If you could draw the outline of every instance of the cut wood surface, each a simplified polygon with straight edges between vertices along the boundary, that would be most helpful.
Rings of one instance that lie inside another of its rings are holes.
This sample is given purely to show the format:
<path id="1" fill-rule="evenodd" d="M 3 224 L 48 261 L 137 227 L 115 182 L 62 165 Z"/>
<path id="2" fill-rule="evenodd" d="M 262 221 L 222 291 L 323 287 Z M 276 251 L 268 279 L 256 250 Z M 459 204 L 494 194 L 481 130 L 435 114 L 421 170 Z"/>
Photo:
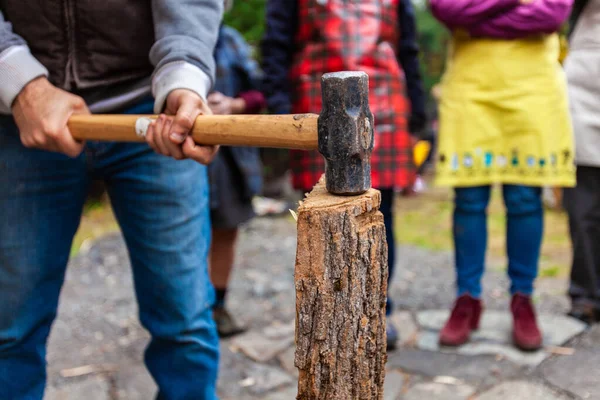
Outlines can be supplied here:
<path id="1" fill-rule="evenodd" d="M 295 272 L 297 325 L 295 365 L 299 369 L 298 400 L 317 399 L 338 400 L 361 399 L 382 399 L 386 356 L 385 309 L 387 286 L 387 248 L 383 218 L 379 211 L 380 193 L 372 189 L 360 196 L 335 196 L 327 193 L 323 179 L 300 205 L 298 215 L 298 243 Z"/>

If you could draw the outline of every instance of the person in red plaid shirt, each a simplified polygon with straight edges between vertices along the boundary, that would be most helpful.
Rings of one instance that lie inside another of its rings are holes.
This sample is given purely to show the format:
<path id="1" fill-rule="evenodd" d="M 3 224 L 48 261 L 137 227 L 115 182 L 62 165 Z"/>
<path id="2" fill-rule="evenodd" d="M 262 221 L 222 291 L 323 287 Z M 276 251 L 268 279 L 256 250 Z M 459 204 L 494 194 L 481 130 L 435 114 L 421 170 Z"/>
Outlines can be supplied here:
<path id="1" fill-rule="evenodd" d="M 409 132 L 416 134 L 425 127 L 425 99 L 419 67 L 414 11 L 410 0 L 363 0 L 359 1 L 321 0 L 269 0 L 267 4 L 266 32 L 261 44 L 265 79 L 263 88 L 270 111 L 278 114 L 289 113 L 321 112 L 320 81 L 322 74 L 344 70 L 363 71 L 369 75 L 370 89 L 370 104 L 375 120 L 375 147 L 372 157 L 372 185 L 382 192 L 381 210 L 384 215 L 389 253 L 389 277 L 393 272 L 395 249 L 393 233 L 393 207 L 394 191 L 412 188 L 416 174 L 412 153 L 413 140 Z M 324 171 L 324 159 L 316 152 L 291 151 L 291 160 L 294 188 L 307 192 L 314 186 Z M 398 336 L 397 330 L 388 322 L 388 349 L 394 349 Z M 388 301 L 387 313 L 391 313 L 393 305 Z"/>

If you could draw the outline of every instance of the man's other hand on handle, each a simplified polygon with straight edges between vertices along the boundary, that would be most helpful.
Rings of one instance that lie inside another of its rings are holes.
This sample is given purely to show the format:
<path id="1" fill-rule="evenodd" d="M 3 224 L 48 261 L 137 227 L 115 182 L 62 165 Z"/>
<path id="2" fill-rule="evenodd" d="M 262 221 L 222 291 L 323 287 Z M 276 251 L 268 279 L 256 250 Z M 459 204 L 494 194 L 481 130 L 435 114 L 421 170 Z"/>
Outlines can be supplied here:
<path id="1" fill-rule="evenodd" d="M 209 108 L 199 95 L 192 91 L 184 89 L 179 89 L 171 92 L 167 98 L 165 113 L 160 115 L 149 127 L 146 136 L 146 141 L 156 152 L 179 160 L 189 158 L 206 165 L 210 163 L 218 151 L 218 146 L 197 146 L 189 135 L 196 119 L 200 115 L 208 115 L 212 114 Z"/>
<path id="2" fill-rule="evenodd" d="M 12 106 L 13 117 L 19 129 L 21 141 L 25 147 L 58 152 L 62 153 L 74 158 L 82 152 L 84 144 L 74 140 L 67 126 L 68 119 L 74 114 L 90 114 L 83 98 L 77 96 L 53 86 L 46 78 L 42 77 L 34 80 L 27 84 L 16 98 Z"/>

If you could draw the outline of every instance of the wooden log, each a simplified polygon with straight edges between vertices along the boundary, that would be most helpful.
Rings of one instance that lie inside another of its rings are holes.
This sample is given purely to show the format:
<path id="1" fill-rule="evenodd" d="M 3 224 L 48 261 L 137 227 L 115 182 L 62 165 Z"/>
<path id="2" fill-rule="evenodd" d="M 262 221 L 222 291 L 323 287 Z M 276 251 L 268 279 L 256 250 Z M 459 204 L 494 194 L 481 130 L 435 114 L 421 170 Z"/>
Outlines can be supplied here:
<path id="1" fill-rule="evenodd" d="M 377 190 L 372 189 L 360 196 L 343 197 L 328 194 L 323 179 L 301 204 L 298 211 L 298 242 L 295 271 L 296 299 L 296 343 L 295 366 L 299 369 L 298 400 L 319 400 L 382 399 L 386 357 L 385 308 L 387 289 L 387 247 L 383 217 L 379 210 L 381 196 Z"/>

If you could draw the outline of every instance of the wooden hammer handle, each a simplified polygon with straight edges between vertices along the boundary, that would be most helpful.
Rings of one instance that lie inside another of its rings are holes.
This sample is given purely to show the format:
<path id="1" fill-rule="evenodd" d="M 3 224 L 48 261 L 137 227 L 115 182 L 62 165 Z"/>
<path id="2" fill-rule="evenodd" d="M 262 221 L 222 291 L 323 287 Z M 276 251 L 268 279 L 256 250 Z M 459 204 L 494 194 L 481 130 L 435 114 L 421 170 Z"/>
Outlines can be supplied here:
<path id="1" fill-rule="evenodd" d="M 280 148 L 310 150 L 317 149 L 318 142 L 317 123 L 318 114 L 298 114 L 296 115 L 221 115 L 199 116 L 196 120 L 192 130 L 192 137 L 196 143 L 206 145 L 215 145 Z M 139 118 L 157 118 L 150 115 L 73 115 L 68 122 L 69 130 L 75 139 L 80 140 L 143 142 L 144 138 L 136 134 L 136 124 Z"/>

